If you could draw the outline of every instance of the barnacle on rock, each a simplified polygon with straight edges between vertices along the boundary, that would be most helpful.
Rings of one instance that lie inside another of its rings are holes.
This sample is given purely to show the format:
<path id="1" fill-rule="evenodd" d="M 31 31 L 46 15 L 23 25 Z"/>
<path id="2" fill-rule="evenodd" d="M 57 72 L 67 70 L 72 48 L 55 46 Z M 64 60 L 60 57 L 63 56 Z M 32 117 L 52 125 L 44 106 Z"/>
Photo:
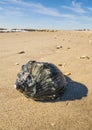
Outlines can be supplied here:
<path id="1" fill-rule="evenodd" d="M 35 100 L 53 100 L 60 96 L 63 91 L 64 91 L 66 87 L 65 88 L 66 84 L 66 80 L 63 74 L 54 64 L 42 62 L 30 61 L 29 62 L 21 67 L 21 71 L 19 72 L 17 76 L 18 76 L 18 77 L 15 84 L 17 90 L 18 90 L 23 93 L 26 97 L 29 97 Z"/>

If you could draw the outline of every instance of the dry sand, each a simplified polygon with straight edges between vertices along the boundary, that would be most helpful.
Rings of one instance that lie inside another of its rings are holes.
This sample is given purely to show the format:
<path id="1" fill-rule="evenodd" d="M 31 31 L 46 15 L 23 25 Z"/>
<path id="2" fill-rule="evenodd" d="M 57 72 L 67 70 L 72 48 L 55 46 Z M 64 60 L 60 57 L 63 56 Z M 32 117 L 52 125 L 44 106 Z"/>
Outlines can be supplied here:
<path id="1" fill-rule="evenodd" d="M 92 128 L 92 31 L 86 32 L 80 31 L 58 31 L 56 32 L 36 32 L 14 33 L 0 33 L 0 130 L 91 130 Z M 36 102 L 30 99 L 28 99 L 14 88 L 13 87 L 17 76 L 16 76 L 20 69 L 21 65 L 25 64 L 25 63 L 30 60 L 45 61 L 53 63 L 65 74 L 68 75 L 69 73 L 68 80 L 68 84 L 67 89 L 65 93 L 59 101 L 53 102 L 47 102 L 46 103 L 40 102 Z M 17 54 L 22 51 L 26 52 L 22 54 Z M 58 49 L 57 45 L 58 46 L 62 46 L 62 48 Z M 71 83 L 70 78 L 72 81 Z"/>

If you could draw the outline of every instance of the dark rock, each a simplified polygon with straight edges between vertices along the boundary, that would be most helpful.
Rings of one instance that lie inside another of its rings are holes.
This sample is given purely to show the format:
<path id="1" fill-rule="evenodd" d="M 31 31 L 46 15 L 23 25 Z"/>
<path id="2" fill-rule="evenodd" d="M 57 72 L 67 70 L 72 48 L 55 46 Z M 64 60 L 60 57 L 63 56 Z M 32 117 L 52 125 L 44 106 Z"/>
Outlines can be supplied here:
<path id="1" fill-rule="evenodd" d="M 16 89 L 23 93 L 26 97 L 29 97 L 35 100 L 42 100 L 40 101 L 47 100 L 53 100 L 57 98 L 62 94 L 60 93 L 63 93 L 66 87 L 66 80 L 62 72 L 54 65 L 50 63 L 39 62 L 33 61 L 29 61 L 29 62 L 21 67 L 21 71 L 19 72 L 17 76 L 18 76 L 18 77 L 15 84 Z"/>

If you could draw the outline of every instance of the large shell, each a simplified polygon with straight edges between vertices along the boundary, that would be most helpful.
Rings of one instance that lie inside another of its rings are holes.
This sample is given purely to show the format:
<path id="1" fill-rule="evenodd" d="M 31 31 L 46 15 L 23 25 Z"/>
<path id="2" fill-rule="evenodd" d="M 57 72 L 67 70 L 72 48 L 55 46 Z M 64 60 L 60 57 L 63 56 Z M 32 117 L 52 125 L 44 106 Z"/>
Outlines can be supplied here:
<path id="1" fill-rule="evenodd" d="M 61 93 L 65 90 L 66 82 L 65 78 L 61 71 L 54 65 L 50 63 L 39 62 L 33 61 L 29 61 L 29 62 L 21 67 L 21 70 L 19 74 L 18 72 L 18 79 L 17 79 L 15 84 L 16 88 L 17 89 L 21 92 L 25 94 L 24 95 L 31 98 L 35 100 L 48 100 L 55 99 L 60 96 Z"/>

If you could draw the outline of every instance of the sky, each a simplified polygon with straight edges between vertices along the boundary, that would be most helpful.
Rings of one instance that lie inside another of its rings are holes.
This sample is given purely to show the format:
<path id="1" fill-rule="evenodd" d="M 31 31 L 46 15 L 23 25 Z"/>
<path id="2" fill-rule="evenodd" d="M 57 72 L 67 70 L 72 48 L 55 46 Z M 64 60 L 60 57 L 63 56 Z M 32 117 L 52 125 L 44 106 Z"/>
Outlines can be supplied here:
<path id="1" fill-rule="evenodd" d="M 8 28 L 24 28 L 41 29 L 54 29 L 65 30 L 84 29 L 92 29 L 92 0 L 0 0 L 0 29 L 1 27 Z"/>

